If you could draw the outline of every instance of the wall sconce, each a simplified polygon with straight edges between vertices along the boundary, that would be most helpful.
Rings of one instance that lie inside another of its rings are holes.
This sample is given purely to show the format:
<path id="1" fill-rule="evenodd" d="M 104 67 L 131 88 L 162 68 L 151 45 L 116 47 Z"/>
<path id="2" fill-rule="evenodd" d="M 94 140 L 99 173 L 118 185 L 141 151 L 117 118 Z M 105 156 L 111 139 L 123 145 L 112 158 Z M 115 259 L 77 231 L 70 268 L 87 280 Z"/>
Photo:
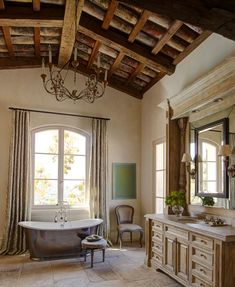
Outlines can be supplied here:
<path id="1" fill-rule="evenodd" d="M 195 180 L 196 172 L 195 168 L 191 169 L 191 164 L 193 161 L 190 154 L 188 153 L 184 153 L 181 161 L 182 162 L 186 164 L 186 169 L 189 174 L 193 180 L 194 178 Z"/>
<path id="2" fill-rule="evenodd" d="M 222 156 L 225 163 L 226 169 L 227 169 L 227 173 L 229 177 L 235 177 L 235 165 L 231 164 L 229 166 L 229 159 L 232 154 L 234 154 L 234 150 L 227 144 L 223 145 L 222 145 L 219 147 L 218 156 Z"/>

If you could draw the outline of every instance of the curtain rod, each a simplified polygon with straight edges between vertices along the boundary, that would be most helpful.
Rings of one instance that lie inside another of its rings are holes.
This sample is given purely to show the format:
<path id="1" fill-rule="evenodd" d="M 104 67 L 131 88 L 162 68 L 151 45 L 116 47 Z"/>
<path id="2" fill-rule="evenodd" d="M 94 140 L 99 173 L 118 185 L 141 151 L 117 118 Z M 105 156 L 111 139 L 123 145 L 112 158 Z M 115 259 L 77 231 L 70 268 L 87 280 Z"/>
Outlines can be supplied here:
<path id="1" fill-rule="evenodd" d="M 83 115 L 77 114 L 63 113 L 51 111 L 36 110 L 32 109 L 28 109 L 13 107 L 9 107 L 10 110 L 15 110 L 26 111 L 38 113 L 43 113 L 50 114 L 61 115 L 77 117 L 83 118 L 96 119 L 100 119 L 108 121 L 110 120 L 110 118 L 106 118 L 90 116 Z"/>

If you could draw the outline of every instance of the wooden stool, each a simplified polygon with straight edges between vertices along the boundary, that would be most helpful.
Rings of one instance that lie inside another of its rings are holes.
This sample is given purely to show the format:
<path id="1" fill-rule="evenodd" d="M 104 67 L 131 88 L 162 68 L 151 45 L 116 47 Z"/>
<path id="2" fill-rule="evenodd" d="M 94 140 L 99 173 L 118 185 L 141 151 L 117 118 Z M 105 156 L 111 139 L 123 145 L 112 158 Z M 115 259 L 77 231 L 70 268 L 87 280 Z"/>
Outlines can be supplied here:
<path id="1" fill-rule="evenodd" d="M 84 261 L 86 261 L 87 250 L 90 250 L 91 252 L 91 269 L 93 266 L 94 250 L 97 249 L 98 249 L 102 250 L 103 256 L 103 263 L 105 259 L 105 250 L 107 246 L 107 242 L 104 238 L 101 239 L 97 241 L 87 241 L 86 239 L 82 240 L 82 248 L 84 249 L 85 253 L 84 257 Z"/>

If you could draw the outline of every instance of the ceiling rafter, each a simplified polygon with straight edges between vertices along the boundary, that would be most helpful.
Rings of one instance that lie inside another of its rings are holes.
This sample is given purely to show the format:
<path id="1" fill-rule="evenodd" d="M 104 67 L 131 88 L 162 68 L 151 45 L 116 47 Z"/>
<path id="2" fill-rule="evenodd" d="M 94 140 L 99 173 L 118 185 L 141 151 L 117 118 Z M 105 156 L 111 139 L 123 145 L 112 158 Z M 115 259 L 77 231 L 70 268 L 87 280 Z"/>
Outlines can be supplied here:
<path id="1" fill-rule="evenodd" d="M 112 75 L 117 68 L 121 62 L 123 58 L 125 55 L 123 52 L 119 52 L 119 53 L 110 69 L 108 72 L 108 81 L 110 81 Z"/>
<path id="2" fill-rule="evenodd" d="M 41 59 L 39 58 L 19 57 L 16 57 L 12 58 L 0 58 L 0 69 L 12 69 L 12 68 L 16 69 L 25 68 L 34 68 L 41 67 Z"/>
<path id="3" fill-rule="evenodd" d="M 180 62 L 186 57 L 196 48 L 206 39 L 213 33 L 209 31 L 205 31 L 200 35 L 187 47 L 186 48 L 183 52 L 181 52 L 173 62 L 176 65 Z"/>
<path id="4" fill-rule="evenodd" d="M 64 11 L 64 7 L 57 7 L 57 9 L 53 9 L 53 7 L 49 6 L 41 8 L 36 14 L 31 7 L 21 5 L 17 5 L 17 7 L 8 6 L 6 10 L 0 12 L 0 26 L 21 27 L 63 27 Z"/>
<path id="5" fill-rule="evenodd" d="M 102 28 L 106 30 L 109 28 L 110 22 L 111 22 L 114 15 L 114 13 L 118 5 L 118 1 L 116 0 L 111 0 L 111 2 L 110 3 L 107 11 L 103 21 Z"/>
<path id="6" fill-rule="evenodd" d="M 40 0 L 33 0 L 33 10 L 36 11 L 40 11 Z"/>
<path id="7" fill-rule="evenodd" d="M 207 30 L 218 33 L 228 38 L 235 40 L 235 25 L 234 18 L 235 16 L 234 7 L 231 0 L 215 0 L 201 1 L 193 0 L 195 1 L 176 0 L 172 1 L 158 0 L 138 1 L 140 0 L 121 0 L 121 2 L 136 6 L 142 9 L 144 9 L 163 15 L 167 16 L 173 19 L 177 19 L 190 24 L 195 25 Z"/>
<path id="8" fill-rule="evenodd" d="M 159 81 L 166 75 L 164 72 L 160 72 L 156 77 L 152 79 L 150 83 L 147 84 L 142 90 L 142 92 L 143 94 L 153 86 Z"/>
<path id="9" fill-rule="evenodd" d="M 35 55 L 38 57 L 40 57 L 40 27 L 34 27 L 34 39 L 35 51 Z"/>
<path id="10" fill-rule="evenodd" d="M 146 10 L 144 10 L 140 18 L 133 29 L 129 36 L 128 41 L 132 43 L 133 43 L 136 38 L 138 34 L 144 26 L 148 19 L 151 14 L 151 12 Z"/>
<path id="11" fill-rule="evenodd" d="M 0 0 L 0 10 L 4 10 L 5 9 L 4 0 Z"/>
<path id="12" fill-rule="evenodd" d="M 142 73 L 140 72 L 144 69 L 145 65 L 146 64 L 141 63 L 140 62 L 138 66 L 135 70 L 130 76 L 127 81 L 127 83 L 129 83 L 140 73 Z"/>
<path id="13" fill-rule="evenodd" d="M 180 28 L 183 24 L 183 22 L 178 20 L 175 20 L 168 30 L 166 32 L 159 40 L 155 46 L 152 50 L 152 53 L 156 55 L 162 48 Z"/>
<path id="14" fill-rule="evenodd" d="M 90 57 L 87 65 L 87 69 L 90 69 L 95 60 L 96 57 L 99 51 L 101 44 L 101 42 L 97 40 L 95 43 L 95 44 Z"/>
<path id="15" fill-rule="evenodd" d="M 10 31 L 10 27 L 2 27 L 3 31 L 4 37 L 8 51 L 10 56 L 13 57 L 14 57 L 14 49 L 12 44 Z"/>
<path id="16" fill-rule="evenodd" d="M 79 0 L 77 3 L 75 0 L 66 1 L 66 2 L 64 18 L 64 22 L 62 31 L 61 42 L 60 48 L 59 55 L 58 65 L 61 66 L 65 65 L 71 57 L 75 40 L 76 33 L 75 30 L 77 25 L 78 25 L 84 4 L 84 0 Z M 76 24 L 74 23 L 77 22 Z"/>
<path id="17" fill-rule="evenodd" d="M 96 40 L 100 40 L 106 45 L 116 50 L 123 51 L 127 55 L 135 59 L 140 62 L 142 62 L 151 67 L 155 70 L 160 70 L 170 75 L 175 71 L 175 66 L 170 63 L 167 59 L 160 56 L 157 58 L 153 55 L 147 50 L 144 50 L 142 46 L 136 43 L 129 44 L 124 36 L 114 31 L 100 29 L 101 25 L 100 26 L 100 21 L 94 20 L 94 18 L 88 15 L 81 15 L 78 31 L 89 36 L 90 37 Z"/>

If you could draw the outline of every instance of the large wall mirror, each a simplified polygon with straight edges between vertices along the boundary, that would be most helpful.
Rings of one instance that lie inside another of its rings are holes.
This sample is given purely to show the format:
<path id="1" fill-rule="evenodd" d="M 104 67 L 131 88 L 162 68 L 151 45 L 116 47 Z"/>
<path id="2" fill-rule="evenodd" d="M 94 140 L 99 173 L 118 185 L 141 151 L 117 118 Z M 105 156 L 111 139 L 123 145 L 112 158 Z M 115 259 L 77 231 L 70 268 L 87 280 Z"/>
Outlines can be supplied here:
<path id="1" fill-rule="evenodd" d="M 221 145 L 229 143 L 229 118 L 224 118 L 202 126 L 195 129 L 195 167 L 196 171 L 195 184 L 195 196 L 211 196 L 217 198 L 228 198 L 229 196 L 228 178 L 226 170 L 226 164 L 222 157 L 218 156 L 218 152 Z"/>

